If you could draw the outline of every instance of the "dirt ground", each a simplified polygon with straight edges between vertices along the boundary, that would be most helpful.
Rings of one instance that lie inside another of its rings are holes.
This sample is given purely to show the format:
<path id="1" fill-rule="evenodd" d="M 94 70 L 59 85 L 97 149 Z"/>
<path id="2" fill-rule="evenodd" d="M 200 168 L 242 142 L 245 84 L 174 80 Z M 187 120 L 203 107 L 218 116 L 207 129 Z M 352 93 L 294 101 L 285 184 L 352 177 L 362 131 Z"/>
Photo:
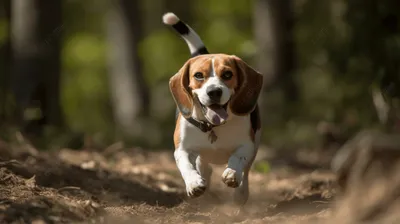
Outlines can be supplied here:
<path id="1" fill-rule="evenodd" d="M 15 147 L 2 143 L 0 158 L 0 223 L 142 223 L 289 223 L 297 223 L 301 220 L 308 223 L 329 217 L 330 213 L 330 202 L 335 194 L 335 176 L 329 171 L 321 169 L 294 168 L 284 164 L 273 166 L 270 172 L 262 173 L 252 170 L 250 177 L 250 198 L 245 208 L 238 213 L 238 209 L 231 202 L 232 189 L 225 187 L 220 178 L 224 167 L 215 166 L 210 192 L 199 198 L 190 200 L 186 198 L 183 181 L 175 165 L 172 150 L 158 151 L 149 151 L 138 148 L 126 149 L 116 144 L 100 152 L 88 149 L 82 150 L 65 149 L 49 152 L 44 152 L 21 146 Z M 267 154 L 265 149 L 260 149 L 260 157 Z"/>
<path id="2" fill-rule="evenodd" d="M 290 163 L 285 160 L 273 159 L 268 149 L 261 147 L 256 163 L 270 157 L 270 172 L 263 173 L 253 169 L 250 176 L 250 198 L 245 208 L 239 212 L 231 202 L 232 190 L 223 184 L 220 177 L 224 167 L 214 166 L 211 191 L 198 199 L 186 199 L 183 181 L 174 163 L 172 150 L 154 151 L 137 148 L 125 148 L 118 143 L 100 152 L 88 149 L 82 150 L 63 149 L 56 151 L 39 152 L 26 146 L 11 146 L 0 142 L 0 223 L 111 223 L 115 224 L 126 223 L 326 223 L 333 220 L 333 204 L 337 189 L 335 175 L 322 165 L 312 166 L 299 163 Z M 315 159 L 320 162 L 325 160 Z M 309 153 L 308 158 L 313 157 Z"/>

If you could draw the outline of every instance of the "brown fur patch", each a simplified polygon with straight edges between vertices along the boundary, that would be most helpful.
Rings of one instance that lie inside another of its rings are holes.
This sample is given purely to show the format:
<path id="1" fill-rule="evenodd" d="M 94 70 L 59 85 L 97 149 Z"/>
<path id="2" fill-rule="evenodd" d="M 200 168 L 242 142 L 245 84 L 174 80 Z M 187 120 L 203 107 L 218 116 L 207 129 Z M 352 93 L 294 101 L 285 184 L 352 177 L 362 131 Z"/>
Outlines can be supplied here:
<path id="1" fill-rule="evenodd" d="M 189 72 L 189 76 L 190 82 L 189 87 L 192 89 L 198 89 L 202 87 L 203 85 L 208 79 L 210 75 L 211 67 L 211 57 L 197 57 L 193 59 Z M 199 72 L 203 74 L 204 78 L 204 80 L 198 80 L 194 78 L 195 73 L 196 73 Z"/>
<path id="2" fill-rule="evenodd" d="M 203 55 L 193 58 L 190 68 L 189 72 L 190 78 L 190 82 L 189 87 L 192 89 L 198 89 L 202 87 L 204 83 L 206 83 L 208 79 L 211 75 L 213 69 L 218 77 L 225 83 L 227 87 L 231 89 L 235 89 L 238 85 L 238 81 L 236 69 L 235 65 L 232 61 L 231 56 L 223 54 L 211 54 L 207 55 Z M 225 80 L 220 77 L 227 71 L 231 71 L 233 75 L 230 80 Z M 198 72 L 202 73 L 204 77 L 204 80 L 198 80 L 194 78 L 194 74 Z M 212 59 L 214 59 L 214 68 L 212 68 Z"/>
<path id="3" fill-rule="evenodd" d="M 235 56 L 231 56 L 231 60 L 235 63 L 237 69 L 235 69 L 239 82 L 238 88 L 237 89 L 231 100 L 230 107 L 231 111 L 235 114 L 240 116 L 248 114 L 253 111 L 257 104 L 258 97 L 261 91 L 263 83 L 263 76 L 239 58 Z"/>
<path id="4" fill-rule="evenodd" d="M 171 77 L 169 82 L 170 90 L 174 99 L 175 102 L 180 112 L 183 116 L 188 117 L 191 115 L 193 107 L 193 101 L 191 95 L 190 90 L 188 86 L 189 82 L 189 75 L 188 77 L 191 60 L 190 60 L 185 63 L 185 64 L 179 71 L 179 72 L 172 77 Z"/>
<path id="5" fill-rule="evenodd" d="M 182 117 L 180 113 L 176 121 L 176 125 L 174 133 L 174 142 L 175 148 L 176 150 L 179 146 L 180 142 L 180 122 Z"/>
<path id="6" fill-rule="evenodd" d="M 223 80 L 226 86 L 231 89 L 235 89 L 237 88 L 239 84 L 238 75 L 235 65 L 232 61 L 231 57 L 229 55 L 228 57 L 224 56 L 225 57 L 215 57 L 214 62 L 214 68 L 217 75 L 218 76 L 219 76 L 221 80 Z M 224 80 L 224 79 L 220 77 L 226 72 L 232 72 L 232 78 L 228 80 Z"/>

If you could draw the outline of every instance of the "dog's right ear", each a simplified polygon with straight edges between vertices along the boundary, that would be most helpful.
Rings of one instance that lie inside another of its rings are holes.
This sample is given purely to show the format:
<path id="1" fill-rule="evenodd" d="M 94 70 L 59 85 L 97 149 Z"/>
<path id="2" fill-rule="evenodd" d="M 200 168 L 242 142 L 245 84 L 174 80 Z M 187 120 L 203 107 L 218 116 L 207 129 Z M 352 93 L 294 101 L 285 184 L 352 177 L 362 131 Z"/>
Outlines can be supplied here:
<path id="1" fill-rule="evenodd" d="M 180 70 L 174 76 L 170 78 L 169 83 L 170 90 L 174 99 L 175 102 L 181 114 L 186 118 L 190 117 L 192 115 L 193 107 L 193 100 L 189 86 L 189 72 L 191 61 L 192 60 L 188 60 Z"/>
<path id="2" fill-rule="evenodd" d="M 251 113 L 256 107 L 258 98 L 262 88 L 263 82 L 263 76 L 243 61 L 243 60 L 236 56 L 231 56 L 231 57 L 236 65 L 239 82 L 239 87 L 234 95 L 231 100 L 230 108 L 232 112 L 236 115 L 241 116 Z"/>

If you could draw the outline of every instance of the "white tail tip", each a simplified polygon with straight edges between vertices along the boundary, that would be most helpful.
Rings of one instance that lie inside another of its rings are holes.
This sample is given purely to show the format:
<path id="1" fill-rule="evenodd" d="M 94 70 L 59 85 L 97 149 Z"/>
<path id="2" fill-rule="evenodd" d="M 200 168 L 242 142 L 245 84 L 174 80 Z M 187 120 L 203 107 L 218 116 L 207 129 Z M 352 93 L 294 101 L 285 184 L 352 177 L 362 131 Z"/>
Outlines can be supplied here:
<path id="1" fill-rule="evenodd" d="M 163 22 L 168 25 L 173 25 L 179 22 L 179 18 L 173 13 L 172 12 L 168 12 L 163 15 Z"/>

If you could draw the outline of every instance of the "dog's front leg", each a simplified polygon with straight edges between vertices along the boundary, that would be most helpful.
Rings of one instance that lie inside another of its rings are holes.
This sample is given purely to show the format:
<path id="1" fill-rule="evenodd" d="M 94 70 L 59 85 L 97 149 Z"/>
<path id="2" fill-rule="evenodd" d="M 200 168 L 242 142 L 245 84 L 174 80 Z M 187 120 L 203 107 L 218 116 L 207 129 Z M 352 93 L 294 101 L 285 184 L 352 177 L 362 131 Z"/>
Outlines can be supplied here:
<path id="1" fill-rule="evenodd" d="M 192 198 L 198 197 L 204 193 L 206 189 L 206 182 L 201 176 L 196 169 L 196 165 L 195 165 L 198 154 L 181 148 L 175 149 L 174 155 L 177 166 L 182 176 L 186 186 L 187 195 Z"/>
<path id="2" fill-rule="evenodd" d="M 223 173 L 222 175 L 222 179 L 225 184 L 229 187 L 235 188 L 239 186 L 242 180 L 242 174 L 244 170 L 248 165 L 251 161 L 254 156 L 255 151 L 254 148 L 254 144 L 249 143 L 241 146 L 230 156 L 227 167 Z"/>
<path id="3" fill-rule="evenodd" d="M 234 196 L 234 202 L 239 205 L 243 205 L 247 201 L 248 197 L 248 173 L 252 163 L 255 157 L 256 151 L 253 143 L 249 143 L 241 146 L 232 154 L 228 161 L 228 165 L 222 175 L 222 179 L 225 184 L 230 187 L 236 188 Z"/>

